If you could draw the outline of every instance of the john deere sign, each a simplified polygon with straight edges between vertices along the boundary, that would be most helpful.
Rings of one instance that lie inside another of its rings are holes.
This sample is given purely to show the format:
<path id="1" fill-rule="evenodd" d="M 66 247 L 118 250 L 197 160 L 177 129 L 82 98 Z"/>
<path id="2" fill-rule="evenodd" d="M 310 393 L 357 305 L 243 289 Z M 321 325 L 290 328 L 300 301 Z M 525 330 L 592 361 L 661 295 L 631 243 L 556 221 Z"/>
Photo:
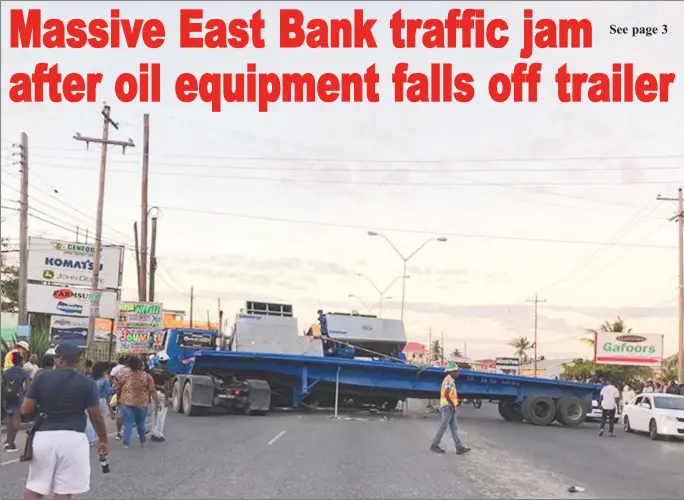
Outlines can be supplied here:
<path id="1" fill-rule="evenodd" d="M 643 334 L 599 332 L 596 339 L 596 363 L 633 366 L 657 367 L 661 365 L 663 357 L 663 335 L 657 334 Z"/>

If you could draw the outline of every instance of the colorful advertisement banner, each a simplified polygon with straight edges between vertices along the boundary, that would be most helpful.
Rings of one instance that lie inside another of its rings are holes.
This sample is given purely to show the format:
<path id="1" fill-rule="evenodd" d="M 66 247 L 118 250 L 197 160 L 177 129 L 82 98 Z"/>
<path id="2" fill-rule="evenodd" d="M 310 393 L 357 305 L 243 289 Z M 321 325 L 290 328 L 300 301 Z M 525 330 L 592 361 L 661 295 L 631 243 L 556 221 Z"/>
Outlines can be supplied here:
<path id="1" fill-rule="evenodd" d="M 131 353 L 152 352 L 163 340 L 163 326 L 162 303 L 136 302 L 121 302 L 117 316 L 115 328 L 115 334 L 117 341 L 117 351 Z"/>

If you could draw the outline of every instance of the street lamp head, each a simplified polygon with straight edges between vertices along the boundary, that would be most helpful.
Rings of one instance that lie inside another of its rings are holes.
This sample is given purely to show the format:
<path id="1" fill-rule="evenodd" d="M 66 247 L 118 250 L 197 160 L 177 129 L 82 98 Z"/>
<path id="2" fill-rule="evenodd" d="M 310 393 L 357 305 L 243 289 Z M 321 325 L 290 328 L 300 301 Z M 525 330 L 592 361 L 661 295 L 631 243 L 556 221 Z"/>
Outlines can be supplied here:
<path id="1" fill-rule="evenodd" d="M 355 273 L 355 276 L 363 277 L 364 275 L 360 273 Z"/>
<path id="2" fill-rule="evenodd" d="M 437 241 L 442 242 L 446 242 L 447 240 L 447 238 L 445 237 L 439 237 L 438 236 Z"/>
<path id="3" fill-rule="evenodd" d="M 366 233 L 370 236 L 377 236 L 380 234 L 374 231 L 369 231 Z"/>
<path id="4" fill-rule="evenodd" d="M 352 298 L 356 295 L 352 294 L 349 294 L 348 297 L 350 298 Z"/>
<path id="5" fill-rule="evenodd" d="M 410 275 L 405 275 L 403 276 L 402 277 L 402 278 L 407 279 L 411 278 L 410 277 Z"/>

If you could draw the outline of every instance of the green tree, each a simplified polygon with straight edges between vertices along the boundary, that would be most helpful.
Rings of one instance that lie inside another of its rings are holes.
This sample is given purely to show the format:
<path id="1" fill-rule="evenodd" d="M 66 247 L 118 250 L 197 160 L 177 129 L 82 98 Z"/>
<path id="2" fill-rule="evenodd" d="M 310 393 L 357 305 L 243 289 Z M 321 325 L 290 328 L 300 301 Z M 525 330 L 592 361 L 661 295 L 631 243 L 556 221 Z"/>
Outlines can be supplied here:
<path id="1" fill-rule="evenodd" d="M 430 349 L 430 361 L 436 362 L 437 361 L 441 361 L 443 356 L 443 350 L 441 344 L 439 340 L 436 340 L 432 342 Z"/>
<path id="2" fill-rule="evenodd" d="M 530 358 L 527 354 L 527 351 L 534 348 L 534 343 L 529 340 L 527 336 L 520 336 L 516 337 L 509 342 L 509 346 L 513 347 L 515 349 L 515 353 L 519 360 L 521 365 L 525 364 L 530 362 Z"/>
<path id="3" fill-rule="evenodd" d="M 461 352 L 458 348 L 456 348 L 452 351 L 451 356 L 456 358 L 460 358 L 464 357 Z"/>
<path id="4" fill-rule="evenodd" d="M 0 257 L 0 310 L 3 312 L 18 312 L 18 295 L 19 273 L 18 266 L 8 264 L 8 255 L 15 250 L 10 248 L 9 240 L 5 238 L 0 241 L 1 250 Z"/>
<path id="5" fill-rule="evenodd" d="M 636 382 L 653 377 L 653 371 L 649 368 L 645 367 L 641 367 L 610 365 L 598 365 L 595 370 L 593 361 L 579 358 L 563 365 L 563 369 L 562 378 L 569 379 L 573 379 L 578 378 L 583 381 L 589 379 L 594 372 L 603 377 L 605 381 L 610 382 L 620 389 L 626 384 L 634 385 Z"/>
<path id="6" fill-rule="evenodd" d="M 595 336 L 599 333 L 611 332 L 616 333 L 629 333 L 633 330 L 630 328 L 626 328 L 625 322 L 618 316 L 614 322 L 606 321 L 596 329 L 586 329 L 585 332 L 591 334 L 591 337 L 585 337 L 580 339 L 580 341 L 593 347 L 595 342 Z"/>

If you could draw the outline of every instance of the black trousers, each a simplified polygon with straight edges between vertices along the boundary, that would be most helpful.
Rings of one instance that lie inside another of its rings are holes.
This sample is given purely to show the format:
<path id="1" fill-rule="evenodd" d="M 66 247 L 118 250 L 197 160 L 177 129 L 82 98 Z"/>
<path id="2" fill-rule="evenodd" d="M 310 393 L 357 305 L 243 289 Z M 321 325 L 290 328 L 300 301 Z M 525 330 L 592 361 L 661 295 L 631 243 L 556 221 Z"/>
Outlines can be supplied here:
<path id="1" fill-rule="evenodd" d="M 616 409 L 607 410 L 602 408 L 602 414 L 600 428 L 602 430 L 604 429 L 607 419 L 608 421 L 609 432 L 612 433 L 614 432 L 614 423 L 615 421 Z"/>

